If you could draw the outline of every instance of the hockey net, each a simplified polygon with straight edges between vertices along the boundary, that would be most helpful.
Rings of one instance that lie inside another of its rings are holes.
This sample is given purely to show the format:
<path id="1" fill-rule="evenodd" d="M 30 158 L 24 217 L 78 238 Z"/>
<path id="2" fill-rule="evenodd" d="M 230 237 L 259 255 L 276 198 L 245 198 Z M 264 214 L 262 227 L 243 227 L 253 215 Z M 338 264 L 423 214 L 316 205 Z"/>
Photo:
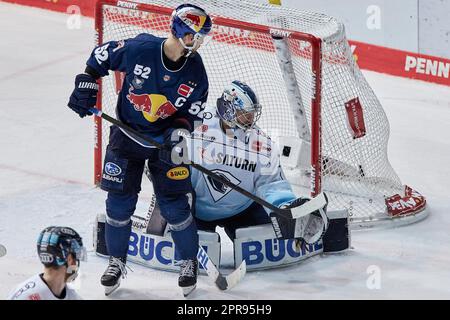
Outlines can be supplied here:
<path id="1" fill-rule="evenodd" d="M 275 140 L 280 142 L 283 152 L 288 154 L 291 147 L 302 146 L 303 159 L 307 154 L 308 162 L 307 166 L 299 159 L 283 168 L 298 194 L 309 190 L 313 196 L 323 191 L 329 196 L 329 210 L 348 209 L 352 228 L 362 228 L 411 223 L 426 216 L 426 202 L 424 197 L 409 187 L 403 185 L 388 161 L 387 152 L 389 133 L 389 123 L 380 103 L 356 64 L 345 36 L 344 26 L 333 18 L 325 15 L 246 1 L 203 1 L 193 0 L 189 2 L 201 6 L 213 17 L 213 32 L 199 51 L 203 59 L 209 78 L 209 92 L 208 105 L 213 105 L 226 84 L 236 79 L 247 82 L 256 92 L 263 107 L 263 112 L 258 125 Z M 130 38 L 144 32 L 163 37 L 168 37 L 170 17 L 173 8 L 179 5 L 179 1 L 142 0 L 134 2 L 105 0 L 98 0 L 96 14 L 96 27 L 98 35 L 98 44 L 113 40 Z M 112 73 L 109 77 L 103 77 L 98 107 L 113 115 L 122 81 L 120 73 Z M 109 125 L 96 118 L 95 175 L 96 184 L 101 179 L 102 157 L 108 140 Z M 290 147 L 284 146 L 283 141 L 290 141 Z"/>

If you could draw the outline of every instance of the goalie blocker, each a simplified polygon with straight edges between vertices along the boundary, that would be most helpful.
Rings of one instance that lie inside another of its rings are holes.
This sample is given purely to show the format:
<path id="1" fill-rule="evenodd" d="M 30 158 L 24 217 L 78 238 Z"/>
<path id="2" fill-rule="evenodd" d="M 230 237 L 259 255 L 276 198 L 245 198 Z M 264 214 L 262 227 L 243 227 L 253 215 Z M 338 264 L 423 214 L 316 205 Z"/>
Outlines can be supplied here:
<path id="1" fill-rule="evenodd" d="M 348 214 L 347 210 L 327 212 L 328 227 L 321 239 L 314 243 L 308 243 L 304 241 L 292 238 L 278 239 L 271 224 L 244 228 L 236 230 L 236 238 L 234 242 L 234 266 L 239 266 L 245 259 L 247 271 L 259 270 L 279 267 L 297 263 L 312 256 L 322 253 L 339 252 L 350 248 L 350 235 L 348 229 Z M 170 271 L 178 272 L 178 268 L 175 264 L 174 256 L 175 246 L 167 227 L 162 233 L 154 234 L 147 233 L 149 229 L 147 228 L 145 219 L 133 215 L 132 220 L 133 225 L 129 243 L 127 260 L 152 268 Z M 215 232 L 198 231 L 200 244 L 205 250 L 215 266 L 220 267 L 221 246 L 219 235 Z M 105 215 L 99 213 L 94 229 L 94 249 L 97 255 L 108 257 L 104 238 Z M 200 266 L 200 274 L 206 273 Z M 153 211 L 152 219 L 158 215 Z"/>

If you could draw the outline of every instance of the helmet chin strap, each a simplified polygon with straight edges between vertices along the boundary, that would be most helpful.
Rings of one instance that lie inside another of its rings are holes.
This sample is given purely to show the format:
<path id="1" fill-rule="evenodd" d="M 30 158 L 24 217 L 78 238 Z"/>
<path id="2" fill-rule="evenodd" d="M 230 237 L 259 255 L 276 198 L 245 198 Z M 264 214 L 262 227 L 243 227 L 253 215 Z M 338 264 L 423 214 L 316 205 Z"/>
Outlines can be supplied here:
<path id="1" fill-rule="evenodd" d="M 190 57 L 193 52 L 194 51 L 185 48 L 183 52 L 183 55 L 182 56 L 186 58 Z"/>
<path id="2" fill-rule="evenodd" d="M 192 53 L 196 51 L 194 51 L 195 41 L 193 46 L 188 46 L 184 43 L 183 39 L 179 38 L 178 39 L 182 45 L 184 49 L 183 56 L 187 58 L 187 57 L 191 56 Z"/>
<path id="3" fill-rule="evenodd" d="M 184 49 L 183 56 L 187 58 L 188 57 L 193 56 L 194 54 L 198 49 L 202 43 L 203 41 L 202 39 L 195 36 L 194 39 L 193 45 L 191 46 L 187 46 L 184 42 L 182 38 L 178 38 L 178 39 L 183 47 Z"/>

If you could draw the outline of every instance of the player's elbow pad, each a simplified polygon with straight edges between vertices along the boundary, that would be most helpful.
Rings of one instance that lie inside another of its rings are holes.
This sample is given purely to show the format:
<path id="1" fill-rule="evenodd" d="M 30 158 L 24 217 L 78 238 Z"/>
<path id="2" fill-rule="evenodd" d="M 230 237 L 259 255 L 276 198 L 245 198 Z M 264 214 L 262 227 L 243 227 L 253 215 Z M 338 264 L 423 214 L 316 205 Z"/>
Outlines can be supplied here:
<path id="1" fill-rule="evenodd" d="M 85 71 L 85 73 L 91 76 L 96 80 L 97 80 L 101 77 L 99 73 L 93 68 L 91 66 L 87 65 Z"/>

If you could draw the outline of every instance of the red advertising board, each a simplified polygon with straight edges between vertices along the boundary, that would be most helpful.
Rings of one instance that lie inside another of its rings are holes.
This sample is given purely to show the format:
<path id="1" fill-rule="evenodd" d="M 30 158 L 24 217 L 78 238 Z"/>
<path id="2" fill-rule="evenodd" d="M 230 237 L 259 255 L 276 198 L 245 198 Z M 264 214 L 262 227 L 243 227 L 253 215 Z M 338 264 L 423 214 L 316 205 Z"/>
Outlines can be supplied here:
<path id="1" fill-rule="evenodd" d="M 408 78 L 417 79 L 429 82 L 450 86 L 450 60 L 448 59 L 415 53 L 354 41 L 350 41 L 355 58 L 360 68 L 363 69 Z M 0 0 L 6 2 L 21 4 L 62 12 L 72 13 L 68 8 L 75 5 L 79 7 L 81 15 L 93 17 L 94 13 L 95 0 Z"/>

